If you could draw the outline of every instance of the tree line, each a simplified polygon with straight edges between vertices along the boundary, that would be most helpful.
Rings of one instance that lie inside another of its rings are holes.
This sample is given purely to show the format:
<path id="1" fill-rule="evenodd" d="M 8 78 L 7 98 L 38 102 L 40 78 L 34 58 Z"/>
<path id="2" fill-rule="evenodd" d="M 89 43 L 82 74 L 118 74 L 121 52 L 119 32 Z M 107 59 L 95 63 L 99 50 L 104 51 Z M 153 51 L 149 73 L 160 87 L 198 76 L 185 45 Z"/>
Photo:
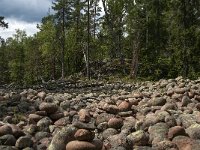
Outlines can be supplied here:
<path id="1" fill-rule="evenodd" d="M 52 3 L 53 15 L 49 11 L 48 15 L 41 19 L 41 23 L 36 27 L 40 30 L 34 36 L 28 37 L 25 31 L 17 30 L 13 36 L 5 40 L 1 38 L 0 51 L 0 78 L 1 83 L 5 83 L 14 82 L 22 84 L 32 84 L 41 81 L 41 77 L 46 80 L 63 78 L 85 70 L 85 76 L 92 79 L 91 69 L 92 61 L 100 62 L 106 60 L 114 61 L 119 60 L 120 64 L 123 68 L 127 60 L 131 60 L 130 67 L 130 72 L 125 71 L 122 68 L 121 72 L 124 76 L 129 76 L 133 78 L 141 77 L 147 79 L 173 78 L 180 75 L 191 78 L 196 78 L 200 76 L 200 4 L 199 0 L 174 0 L 172 1 L 166 0 L 76 0 L 56 0 Z M 0 27 L 8 27 L 3 17 L 0 17 Z"/>

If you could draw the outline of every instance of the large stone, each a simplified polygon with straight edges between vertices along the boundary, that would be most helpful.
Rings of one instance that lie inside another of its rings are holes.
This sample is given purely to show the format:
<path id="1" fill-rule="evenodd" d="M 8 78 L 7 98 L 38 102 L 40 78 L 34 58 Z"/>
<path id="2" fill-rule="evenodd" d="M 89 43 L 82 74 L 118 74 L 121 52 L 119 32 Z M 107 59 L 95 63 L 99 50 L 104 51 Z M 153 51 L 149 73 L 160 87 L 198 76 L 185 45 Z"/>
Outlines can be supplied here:
<path id="1" fill-rule="evenodd" d="M 7 125 L 4 125 L 0 127 L 0 136 L 2 136 L 8 134 L 12 134 L 12 128 L 11 127 Z"/>
<path id="2" fill-rule="evenodd" d="M 0 145 L 0 150 L 19 150 L 15 147 L 13 146 L 6 146 Z"/>
<path id="3" fill-rule="evenodd" d="M 169 127 L 173 127 L 177 125 L 177 122 L 173 115 L 169 116 L 166 116 L 165 118 L 165 122 Z"/>
<path id="4" fill-rule="evenodd" d="M 105 111 L 109 113 L 114 114 L 118 113 L 119 110 L 117 106 L 116 105 L 112 105 L 106 104 L 103 108 Z"/>
<path id="5" fill-rule="evenodd" d="M 68 110 L 70 107 L 70 102 L 71 101 L 67 100 L 65 101 L 64 101 L 60 103 L 60 107 L 64 110 Z"/>
<path id="6" fill-rule="evenodd" d="M 53 95 L 47 95 L 44 100 L 46 102 L 51 103 L 55 100 L 53 96 Z"/>
<path id="7" fill-rule="evenodd" d="M 38 127 L 34 124 L 30 124 L 32 125 L 29 125 L 25 127 L 25 131 L 32 135 L 36 133 L 38 131 Z"/>
<path id="8" fill-rule="evenodd" d="M 168 133 L 168 137 L 169 139 L 173 139 L 175 136 L 186 135 L 185 130 L 183 127 L 179 126 L 175 126 L 171 128 L 170 128 Z"/>
<path id="9" fill-rule="evenodd" d="M 38 142 L 39 141 L 44 138 L 50 137 L 51 136 L 50 133 L 46 132 L 38 132 L 35 134 L 35 138 Z"/>
<path id="10" fill-rule="evenodd" d="M 40 145 L 38 145 L 40 147 L 40 149 L 38 148 L 39 150 L 41 149 L 42 150 L 44 149 L 44 150 L 47 150 L 48 146 L 50 145 L 50 142 L 51 142 L 51 138 L 48 138 L 46 137 L 46 138 L 42 138 L 39 142 L 39 143 L 42 143 Z M 42 148 L 42 149 L 41 149 Z"/>
<path id="11" fill-rule="evenodd" d="M 176 144 L 179 150 L 193 150 L 192 147 L 192 142 L 190 138 L 186 136 L 177 136 L 171 141 Z"/>
<path id="12" fill-rule="evenodd" d="M 45 99 L 46 95 L 47 94 L 43 91 L 42 91 L 38 93 L 37 96 L 42 99 Z"/>
<path id="13" fill-rule="evenodd" d="M 147 133 L 146 134 L 143 130 L 139 130 L 137 131 L 132 133 L 127 136 L 128 142 L 129 140 L 130 145 L 144 146 L 148 145 L 149 137 Z"/>
<path id="14" fill-rule="evenodd" d="M 39 108 L 41 111 L 45 111 L 49 114 L 51 114 L 55 113 L 58 109 L 57 105 L 53 103 L 48 103 L 44 102 L 40 104 Z"/>
<path id="15" fill-rule="evenodd" d="M 4 117 L 3 121 L 4 123 L 8 123 L 12 124 L 13 122 L 13 117 L 11 116 L 7 116 L 5 117 Z"/>
<path id="16" fill-rule="evenodd" d="M 161 110 L 165 111 L 168 110 L 177 110 L 177 107 L 175 103 L 166 103 L 166 104 L 162 106 Z"/>
<path id="17" fill-rule="evenodd" d="M 162 97 L 156 97 L 154 98 L 149 101 L 149 105 L 152 106 L 161 106 L 165 105 L 166 101 L 166 99 Z"/>
<path id="18" fill-rule="evenodd" d="M 78 121 L 77 121 L 72 124 L 72 125 L 77 128 L 81 129 L 94 130 L 96 129 L 96 125 L 95 127 L 94 123 L 85 123 Z"/>
<path id="19" fill-rule="evenodd" d="M 193 139 L 200 139 L 200 124 L 196 124 L 198 123 L 191 125 L 190 127 L 186 129 L 186 133 Z"/>
<path id="20" fill-rule="evenodd" d="M 176 144 L 175 143 L 168 140 L 165 140 L 157 143 L 155 143 L 155 146 L 154 144 L 152 148 L 156 150 L 179 150 Z"/>
<path id="21" fill-rule="evenodd" d="M 83 141 L 73 141 L 69 142 L 66 146 L 66 150 L 102 150 L 103 144 L 102 142 L 98 140 L 95 140 L 91 142 Z"/>
<path id="22" fill-rule="evenodd" d="M 97 128 L 99 131 L 103 131 L 107 129 L 108 127 L 108 123 L 107 122 L 104 122 L 100 123 L 97 127 Z"/>
<path id="23" fill-rule="evenodd" d="M 123 147 L 127 149 L 131 148 L 130 147 L 129 142 L 128 144 L 127 136 L 124 134 L 115 134 L 117 135 L 110 136 L 107 138 L 108 142 L 111 146 L 111 148 L 114 148 Z"/>
<path id="24" fill-rule="evenodd" d="M 143 98 L 144 95 L 142 93 L 138 92 L 135 92 L 131 95 L 135 98 Z"/>
<path id="25" fill-rule="evenodd" d="M 47 116 L 47 112 L 45 111 L 36 111 L 35 114 L 41 116 Z"/>
<path id="26" fill-rule="evenodd" d="M 158 123 L 154 125 L 148 128 L 150 129 L 148 130 L 150 135 L 150 141 L 152 141 L 152 144 L 156 144 L 157 143 L 165 140 L 166 138 L 167 140 L 167 136 L 169 128 L 167 124 L 165 123 Z"/>
<path id="27" fill-rule="evenodd" d="M 112 128 L 107 128 L 109 129 L 104 130 L 102 134 L 103 138 L 106 139 L 110 136 L 118 134 L 118 131 L 116 129 Z"/>
<path id="28" fill-rule="evenodd" d="M 188 90 L 186 88 L 177 88 L 173 91 L 176 93 L 179 94 L 183 94 Z"/>
<path id="29" fill-rule="evenodd" d="M 200 144 L 200 140 L 192 140 L 192 145 L 191 143 L 192 150 L 199 150 Z"/>
<path id="30" fill-rule="evenodd" d="M 88 123 L 88 121 L 89 123 L 91 118 L 89 112 L 89 111 L 85 109 L 81 109 L 78 113 L 79 117 L 79 121 Z"/>
<path id="31" fill-rule="evenodd" d="M 96 117 L 96 121 L 95 124 L 98 125 L 101 123 L 106 122 L 108 122 L 110 119 L 114 117 L 114 115 L 112 114 L 102 113 Z"/>
<path id="32" fill-rule="evenodd" d="M 30 137 L 27 136 L 23 136 L 19 138 L 16 142 L 15 146 L 20 149 L 22 149 L 28 147 L 32 147 L 33 143 L 33 142 Z"/>
<path id="33" fill-rule="evenodd" d="M 135 118 L 131 116 L 132 117 L 126 117 L 123 122 L 123 126 L 122 126 L 121 130 L 125 129 L 129 129 L 131 131 L 135 130 L 136 119 Z"/>
<path id="34" fill-rule="evenodd" d="M 13 124 L 8 125 L 12 128 L 12 132 L 16 139 L 18 139 L 20 137 L 25 135 L 24 131 L 19 127 Z"/>
<path id="35" fill-rule="evenodd" d="M 68 127 L 64 127 L 54 135 L 52 140 L 48 148 L 48 150 L 66 150 L 66 144 L 73 140 L 75 140 L 74 134 L 75 134 L 78 129 L 72 126 Z"/>
<path id="36" fill-rule="evenodd" d="M 30 123 L 37 123 L 40 119 L 44 118 L 43 117 L 36 114 L 31 114 L 30 113 L 29 118 Z"/>
<path id="37" fill-rule="evenodd" d="M 69 117 L 64 117 L 62 118 L 61 118 L 55 122 L 54 121 L 54 125 L 59 126 L 64 126 L 68 124 L 70 124 L 70 122 Z"/>
<path id="38" fill-rule="evenodd" d="M 52 120 L 58 120 L 64 117 L 64 113 L 63 112 L 60 112 L 52 114 L 49 116 Z"/>
<path id="39" fill-rule="evenodd" d="M 183 96 L 182 101 L 182 106 L 186 106 L 190 103 L 192 103 L 192 102 L 188 96 Z"/>
<path id="40" fill-rule="evenodd" d="M 76 140 L 83 141 L 92 141 L 94 139 L 95 135 L 95 133 L 85 129 L 81 129 L 77 130 L 77 131 L 74 136 Z"/>
<path id="41" fill-rule="evenodd" d="M 123 112 L 124 111 L 129 111 L 131 107 L 131 106 L 130 102 L 124 101 L 122 102 L 118 105 L 118 107 L 119 111 Z"/>
<path id="42" fill-rule="evenodd" d="M 184 128 L 187 128 L 191 126 L 191 125 L 196 123 L 196 119 L 194 115 L 192 114 L 182 114 L 180 117 L 181 122 Z"/>
<path id="43" fill-rule="evenodd" d="M 17 101 L 15 102 L 20 101 L 21 97 L 21 95 L 19 94 L 13 94 L 11 97 L 12 102 L 13 101 Z"/>
<path id="44" fill-rule="evenodd" d="M 43 118 L 37 122 L 37 125 L 40 131 L 48 131 L 49 130 L 49 126 L 52 124 L 52 120 L 50 118 L 46 117 L 44 118 Z"/>
<path id="45" fill-rule="evenodd" d="M 14 146 L 16 142 L 16 138 L 12 135 L 9 134 L 2 136 L 0 138 L 0 144 L 4 145 L 13 146 Z"/>
<path id="46" fill-rule="evenodd" d="M 151 113 L 147 114 L 145 119 L 144 120 L 143 125 L 142 123 L 142 128 L 145 130 L 149 128 L 149 127 L 154 125 L 159 122 L 159 120 L 157 116 L 158 115 L 153 114 L 149 114 Z"/>
<path id="47" fill-rule="evenodd" d="M 111 118 L 108 122 L 108 127 L 112 128 L 119 129 L 123 126 L 123 120 L 120 118 Z"/>

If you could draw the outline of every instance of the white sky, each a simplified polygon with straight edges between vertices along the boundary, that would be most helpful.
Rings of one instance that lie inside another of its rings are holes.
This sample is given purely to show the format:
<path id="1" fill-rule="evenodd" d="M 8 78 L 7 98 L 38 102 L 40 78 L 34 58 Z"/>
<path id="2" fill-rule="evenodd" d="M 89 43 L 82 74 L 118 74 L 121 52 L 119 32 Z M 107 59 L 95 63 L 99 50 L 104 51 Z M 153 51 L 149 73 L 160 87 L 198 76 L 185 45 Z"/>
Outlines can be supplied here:
<path id="1" fill-rule="evenodd" d="M 2 13 L 4 17 L 5 16 L 5 22 L 7 22 L 9 26 L 9 28 L 7 29 L 0 28 L 0 36 L 5 39 L 9 38 L 7 37 L 12 37 L 15 33 L 16 29 L 24 30 L 28 36 L 32 36 L 34 34 L 39 31 L 36 26 L 40 23 L 40 20 L 36 19 L 39 21 L 30 21 L 31 17 L 37 17 L 37 15 L 39 15 L 43 14 L 43 16 L 46 16 L 49 8 L 51 7 L 51 1 L 53 0 L 0 0 L 0 7 L 3 7 L 3 5 L 7 8 L 9 9 L 5 10 L 0 9 L 0 17 Z M 39 4 L 39 2 L 43 2 L 45 4 L 42 6 L 38 6 Z M 33 9 L 32 13 L 31 13 L 27 11 L 31 9 L 32 11 Z M 13 5 L 12 1 L 16 3 L 16 5 Z M 100 0 L 100 5 L 102 8 L 102 3 Z M 7 7 L 12 6 L 12 10 L 10 7 L 10 9 Z M 21 13 L 19 9 L 23 9 Z M 30 3 L 30 5 L 27 4 Z M 15 13 L 15 14 L 12 13 L 16 12 Z M 31 4 L 33 3 L 34 5 Z M 24 8 L 19 8 L 22 7 Z M 8 16 L 5 15 L 7 15 L 8 13 Z M 29 17 L 30 15 L 30 19 Z"/>
<path id="2" fill-rule="evenodd" d="M 13 35 L 14 34 L 15 34 L 16 29 L 18 29 L 26 31 L 26 33 L 29 37 L 30 36 L 34 34 L 39 31 L 36 26 L 38 26 L 36 25 L 40 22 L 31 22 L 33 23 L 18 20 L 14 19 L 10 19 L 12 18 L 8 19 L 5 19 L 5 22 L 8 22 L 9 26 L 10 27 L 6 29 L 0 28 L 0 36 L 5 39 L 9 38 L 7 37 L 12 37 Z"/>
<path id="3" fill-rule="evenodd" d="M 8 24 L 8 29 L 4 29 L 0 28 L 0 36 L 4 38 L 5 39 L 9 37 L 12 37 L 15 33 L 16 29 L 24 30 L 28 36 L 32 35 L 38 31 L 37 27 L 36 27 L 39 22 L 40 24 L 41 19 L 45 16 L 46 16 L 49 9 L 52 5 L 52 1 L 54 0 L 0 0 L 0 16 L 4 16 L 5 18 L 5 22 L 9 23 Z"/>

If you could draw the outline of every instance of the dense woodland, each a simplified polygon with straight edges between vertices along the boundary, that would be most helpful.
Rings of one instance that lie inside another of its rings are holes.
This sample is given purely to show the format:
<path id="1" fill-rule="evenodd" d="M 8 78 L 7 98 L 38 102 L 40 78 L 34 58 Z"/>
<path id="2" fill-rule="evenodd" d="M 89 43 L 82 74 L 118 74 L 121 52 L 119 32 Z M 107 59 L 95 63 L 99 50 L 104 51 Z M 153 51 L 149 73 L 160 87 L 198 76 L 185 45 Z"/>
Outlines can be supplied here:
<path id="1" fill-rule="evenodd" d="M 42 78 L 46 81 L 53 79 L 62 79 L 75 74 L 82 72 L 85 77 L 92 78 L 95 71 L 92 65 L 96 63 L 107 62 L 115 63 L 117 62 L 121 65 L 119 72 L 120 76 L 125 76 L 133 78 L 140 78 L 154 80 L 162 78 L 173 78 L 181 75 L 185 77 L 196 78 L 200 76 L 200 0 L 85 0 L 56 0 L 52 4 L 53 12 L 49 12 L 47 16 L 42 19 L 40 24 L 37 26 L 40 31 L 31 37 L 27 36 L 25 31 L 17 30 L 13 37 L 6 39 L 1 38 L 0 51 L 0 83 L 3 84 L 13 82 L 19 84 L 34 84 L 40 82 Z M 5 28 L 10 26 L 5 22 L 3 17 L 0 17 L 0 26 Z M 128 63 L 129 68 L 125 69 Z"/>

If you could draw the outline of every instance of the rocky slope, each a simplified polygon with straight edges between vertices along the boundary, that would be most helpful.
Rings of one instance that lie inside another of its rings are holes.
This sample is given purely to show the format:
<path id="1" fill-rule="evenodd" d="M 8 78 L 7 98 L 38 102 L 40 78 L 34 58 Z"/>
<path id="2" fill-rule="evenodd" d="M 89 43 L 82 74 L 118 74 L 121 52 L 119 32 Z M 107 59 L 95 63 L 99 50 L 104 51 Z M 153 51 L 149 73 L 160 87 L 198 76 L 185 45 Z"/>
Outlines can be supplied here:
<path id="1" fill-rule="evenodd" d="M 105 84 L 100 82 L 90 84 L 80 83 L 76 84 L 62 83 L 59 87 L 55 87 L 39 89 L 28 89 L 13 91 L 4 89 L 0 90 L 0 149 L 3 150 L 92 150 L 199 150 L 200 144 L 200 80 L 184 80 L 181 76 L 175 79 L 163 80 L 156 82 L 145 82 L 129 84 L 119 83 L 109 83 Z"/>

